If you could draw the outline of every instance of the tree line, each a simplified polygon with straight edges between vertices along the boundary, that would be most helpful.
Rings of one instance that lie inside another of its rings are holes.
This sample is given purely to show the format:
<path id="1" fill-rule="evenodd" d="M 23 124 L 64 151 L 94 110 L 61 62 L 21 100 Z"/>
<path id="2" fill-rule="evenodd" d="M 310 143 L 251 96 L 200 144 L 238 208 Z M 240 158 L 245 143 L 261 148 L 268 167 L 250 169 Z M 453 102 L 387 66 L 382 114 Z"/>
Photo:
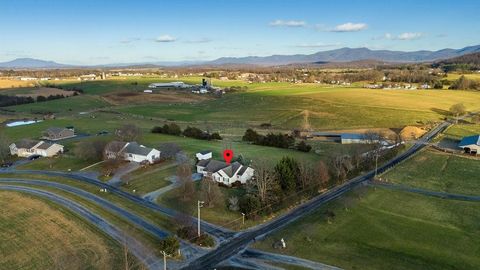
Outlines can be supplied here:
<path id="1" fill-rule="evenodd" d="M 39 102 L 43 102 L 58 99 L 66 98 L 66 96 L 59 94 L 55 95 L 43 96 L 40 95 L 35 98 L 28 96 L 18 96 L 0 95 L 0 107 L 12 106 L 17 105 L 32 103 Z"/>
<path id="2" fill-rule="evenodd" d="M 211 133 L 207 131 L 204 131 L 198 128 L 194 127 L 187 126 L 182 132 L 181 128 L 175 123 L 171 123 L 169 124 L 165 124 L 162 126 L 156 126 L 152 128 L 151 133 L 158 133 L 177 136 L 184 135 L 182 136 L 203 140 L 222 140 L 222 138 L 218 132 Z"/>
<path id="3" fill-rule="evenodd" d="M 293 135 L 288 134 L 276 133 L 278 134 L 270 133 L 266 134 L 268 135 L 263 135 L 259 134 L 254 130 L 249 128 L 245 132 L 242 138 L 243 141 L 250 142 L 257 145 L 267 146 L 281 148 L 290 148 L 295 149 L 299 151 L 305 152 L 309 152 L 312 148 L 311 146 L 302 141 L 296 144 L 295 143 L 295 139 Z"/>

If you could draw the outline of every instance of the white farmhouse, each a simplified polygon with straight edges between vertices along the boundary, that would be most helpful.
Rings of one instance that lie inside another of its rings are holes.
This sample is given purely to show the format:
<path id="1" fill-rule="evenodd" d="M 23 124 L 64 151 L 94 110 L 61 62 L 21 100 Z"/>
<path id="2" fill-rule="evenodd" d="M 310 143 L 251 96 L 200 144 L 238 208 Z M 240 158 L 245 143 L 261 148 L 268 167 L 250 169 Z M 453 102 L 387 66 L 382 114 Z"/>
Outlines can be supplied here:
<path id="1" fill-rule="evenodd" d="M 137 162 L 147 162 L 151 164 L 160 159 L 160 151 L 154 148 L 150 148 L 143 145 L 141 145 L 136 142 L 126 142 L 112 141 L 106 146 L 105 153 L 106 157 L 110 159 L 121 158 L 128 161 Z"/>
<path id="2" fill-rule="evenodd" d="M 221 183 L 227 186 L 231 186 L 233 183 L 238 182 L 244 184 L 252 178 L 254 174 L 253 168 L 243 165 L 238 162 L 234 162 L 230 164 L 224 162 L 211 159 L 205 159 L 199 161 L 196 166 L 197 168 L 197 173 L 201 173 L 205 177 L 210 178 L 219 183 Z"/>
<path id="3" fill-rule="evenodd" d="M 16 155 L 20 157 L 28 157 L 34 155 L 39 155 L 45 157 L 51 157 L 63 152 L 64 146 L 54 143 L 49 143 L 44 141 L 26 140 L 22 140 L 17 143 L 13 143 L 9 146 L 11 155 Z"/>

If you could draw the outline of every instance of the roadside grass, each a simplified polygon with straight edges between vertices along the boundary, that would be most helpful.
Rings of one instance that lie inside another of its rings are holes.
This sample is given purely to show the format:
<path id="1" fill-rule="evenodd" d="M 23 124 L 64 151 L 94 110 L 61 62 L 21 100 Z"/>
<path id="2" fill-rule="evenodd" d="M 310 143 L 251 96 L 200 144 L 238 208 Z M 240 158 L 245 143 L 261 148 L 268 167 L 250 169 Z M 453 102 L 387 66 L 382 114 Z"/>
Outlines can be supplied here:
<path id="1" fill-rule="evenodd" d="M 141 168 L 136 170 L 128 175 L 123 177 L 127 179 L 123 183 L 121 187 L 123 190 L 131 193 L 138 194 L 139 196 L 162 188 L 171 184 L 172 183 L 166 179 L 172 175 L 176 175 L 176 164 L 172 161 L 168 161 L 158 165 L 150 166 L 146 168 Z"/>
<path id="2" fill-rule="evenodd" d="M 273 252 L 300 257 L 347 269 L 479 269 L 480 259 L 478 255 L 480 251 L 479 225 L 480 217 L 480 204 L 472 202 L 452 201 L 397 191 L 392 191 L 380 188 L 369 188 L 358 190 L 326 205 L 309 215 L 298 220 L 267 237 L 262 241 L 257 241 L 254 247 Z M 272 244 L 282 238 L 286 240 L 287 249 L 273 249 Z M 333 212 L 335 217 L 327 219 L 326 210 Z"/>
<path id="3" fill-rule="evenodd" d="M 399 164 L 393 169 L 381 176 L 382 179 L 392 183 L 405 185 L 420 188 L 436 191 L 446 192 L 470 195 L 480 195 L 480 183 L 479 179 L 480 171 L 480 160 L 443 153 L 433 150 L 424 150 L 407 160 Z"/>
<path id="4" fill-rule="evenodd" d="M 89 209 L 89 211 L 102 217 L 116 227 L 126 234 L 134 238 L 143 244 L 144 244 L 147 249 L 151 251 L 158 256 L 162 255 L 158 249 L 159 239 L 121 217 L 111 212 L 96 204 L 71 193 L 56 189 L 57 188 L 46 187 L 34 185 L 22 184 L 15 184 L 15 186 L 22 186 L 32 188 L 49 192 L 56 194 L 65 198 L 73 201 Z"/>
<path id="5" fill-rule="evenodd" d="M 201 210 L 201 216 L 202 220 L 234 230 L 238 230 L 242 228 L 247 228 L 258 224 L 263 220 L 245 220 L 245 225 L 242 225 L 242 216 L 240 212 L 228 210 L 227 199 L 232 196 L 236 196 L 240 198 L 247 192 L 242 188 L 230 188 L 220 187 L 223 197 L 219 203 L 213 207 L 203 207 Z M 197 215 L 197 200 L 203 200 L 199 191 L 201 187 L 201 180 L 194 183 L 196 192 L 186 200 L 184 200 L 181 189 L 177 188 L 170 191 L 157 198 L 157 203 L 182 212 L 195 216 Z"/>
<path id="6" fill-rule="evenodd" d="M 2 256 L 0 256 L 0 269 L 54 269 L 58 267 L 64 267 L 67 262 L 70 269 L 119 269 L 124 265 L 121 245 L 94 226 L 63 207 L 31 195 L 9 191 L 0 191 L 0 207 L 1 211 L 0 220 L 0 233 Z"/>
<path id="7" fill-rule="evenodd" d="M 25 164 L 18 166 L 17 169 L 22 170 L 41 170 L 62 171 L 70 171 L 68 170 L 74 171 L 79 170 L 92 164 L 92 163 L 75 157 L 70 155 L 59 155 L 61 156 L 49 157 L 43 157 Z"/>
<path id="8" fill-rule="evenodd" d="M 45 175 L 1 173 L 0 178 L 32 179 L 49 181 L 56 182 L 72 186 L 86 191 L 91 193 L 120 206 L 148 220 L 152 223 L 167 231 L 171 228 L 172 224 L 172 220 L 170 218 L 143 206 L 142 206 L 123 198 L 109 192 L 105 193 L 100 191 L 98 187 L 72 179 L 61 177 L 54 177 Z"/>

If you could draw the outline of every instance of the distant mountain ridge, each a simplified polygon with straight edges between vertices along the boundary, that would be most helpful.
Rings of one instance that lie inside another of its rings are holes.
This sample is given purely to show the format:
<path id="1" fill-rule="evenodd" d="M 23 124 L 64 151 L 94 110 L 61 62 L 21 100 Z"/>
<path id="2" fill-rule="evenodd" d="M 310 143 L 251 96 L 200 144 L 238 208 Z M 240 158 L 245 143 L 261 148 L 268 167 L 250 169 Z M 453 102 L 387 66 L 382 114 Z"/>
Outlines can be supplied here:
<path id="1" fill-rule="evenodd" d="M 373 60 L 391 62 L 426 62 L 455 57 L 476 52 L 480 52 L 480 45 L 466 47 L 461 49 L 444 49 L 436 51 L 430 51 L 424 50 L 408 52 L 401 51 L 379 50 L 373 50 L 366 48 L 343 48 L 332 50 L 319 52 L 312 54 L 282 55 L 275 55 L 262 57 L 254 56 L 233 58 L 235 57 L 224 57 L 208 62 L 210 64 L 239 64 L 270 65 L 282 65 L 298 63 L 333 62 L 346 62 L 364 60 Z"/>
<path id="2" fill-rule="evenodd" d="M 480 44 L 459 49 L 450 49 L 450 48 L 434 51 L 422 50 L 409 52 L 384 50 L 373 50 L 366 48 L 343 48 L 332 50 L 322 51 L 312 54 L 278 55 L 265 56 L 231 57 L 223 57 L 210 61 L 158 61 L 131 63 L 122 63 L 86 66 L 61 64 L 55 62 L 29 58 L 21 58 L 6 62 L 0 63 L 0 68 L 75 68 L 88 68 L 117 67 L 153 66 L 176 67 L 180 66 L 205 65 L 217 66 L 222 65 L 253 65 L 268 66 L 313 63 L 333 63 L 350 62 L 366 60 L 370 60 L 388 62 L 431 62 L 439 60 L 462 56 L 462 55 L 480 52 Z"/>
<path id="3" fill-rule="evenodd" d="M 0 68 L 33 68 L 31 69 L 38 68 L 61 68 L 74 67 L 70 65 L 60 64 L 53 61 L 47 61 L 38 59 L 28 58 L 18 58 L 11 61 L 0 63 Z"/>

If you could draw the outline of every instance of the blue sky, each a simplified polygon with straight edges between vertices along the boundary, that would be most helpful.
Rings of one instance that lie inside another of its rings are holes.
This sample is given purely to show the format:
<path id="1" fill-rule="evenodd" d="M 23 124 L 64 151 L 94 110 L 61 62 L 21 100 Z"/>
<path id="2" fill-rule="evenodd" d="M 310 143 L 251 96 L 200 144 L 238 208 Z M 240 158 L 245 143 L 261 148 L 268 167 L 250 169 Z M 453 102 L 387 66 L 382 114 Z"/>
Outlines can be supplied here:
<path id="1" fill-rule="evenodd" d="M 2 0 L 0 7 L 0 62 L 20 57 L 31 57 L 73 64 L 92 64 L 134 62 L 204 60 L 227 56 L 238 56 L 309 53 L 345 47 L 367 47 L 372 49 L 406 50 L 435 50 L 445 48 L 457 48 L 480 44 L 480 20 L 478 16 L 480 1 L 468 0 L 444 1 L 440 0 L 364 1 L 276 0 L 228 0 L 114 1 L 53 1 Z"/>

